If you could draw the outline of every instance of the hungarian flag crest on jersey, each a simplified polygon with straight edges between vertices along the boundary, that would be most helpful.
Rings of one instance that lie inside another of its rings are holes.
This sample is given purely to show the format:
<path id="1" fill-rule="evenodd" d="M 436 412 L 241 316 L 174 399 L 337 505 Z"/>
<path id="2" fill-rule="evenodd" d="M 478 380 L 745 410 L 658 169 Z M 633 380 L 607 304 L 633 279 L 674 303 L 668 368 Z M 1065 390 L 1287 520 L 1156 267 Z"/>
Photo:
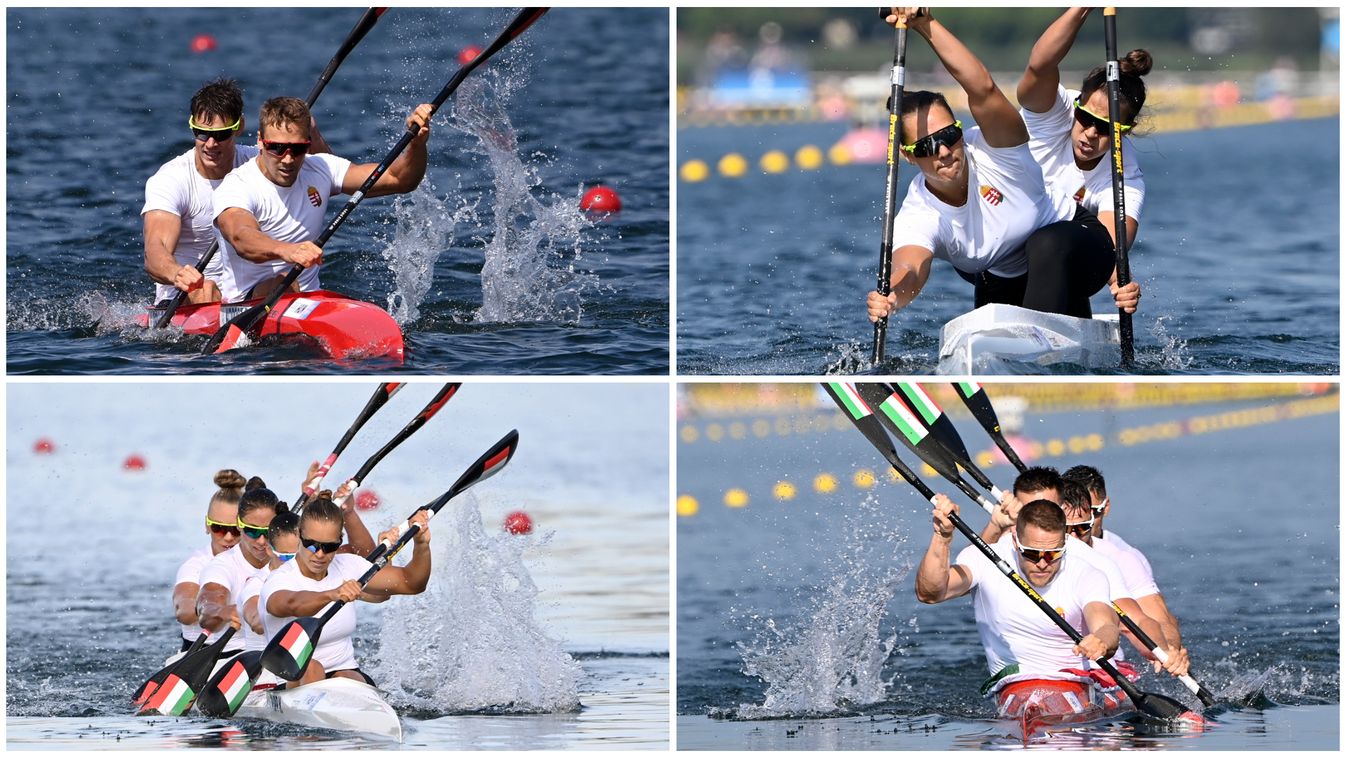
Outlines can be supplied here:
<path id="1" fill-rule="evenodd" d="M 1003 193 L 999 190 L 989 185 L 980 185 L 979 190 L 980 194 L 987 202 L 993 206 L 997 206 L 1003 201 L 1004 197 Z"/>

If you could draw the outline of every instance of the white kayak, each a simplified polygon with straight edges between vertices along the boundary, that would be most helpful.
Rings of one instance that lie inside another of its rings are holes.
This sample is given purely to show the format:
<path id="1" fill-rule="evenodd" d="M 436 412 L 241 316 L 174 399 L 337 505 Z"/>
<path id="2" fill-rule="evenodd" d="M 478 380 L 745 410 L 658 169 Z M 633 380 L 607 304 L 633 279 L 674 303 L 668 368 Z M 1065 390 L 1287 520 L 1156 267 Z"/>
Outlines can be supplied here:
<path id="1" fill-rule="evenodd" d="M 948 375 L 969 375 L 1023 373 L 1010 363 L 1045 365 L 1069 363 L 1091 368 L 1117 367 L 1120 362 L 1120 339 L 1117 312 L 1087 319 L 1042 312 L 1004 304 L 989 304 L 951 320 L 942 329 L 937 373 Z"/>
<path id="2" fill-rule="evenodd" d="M 281 690 L 269 689 L 251 691 L 237 712 L 237 717 L 266 719 L 271 721 L 360 733 L 368 736 L 381 737 L 401 742 L 402 728 L 397 714 L 378 690 L 362 682 L 339 677 L 324 680 L 293 689 Z"/>

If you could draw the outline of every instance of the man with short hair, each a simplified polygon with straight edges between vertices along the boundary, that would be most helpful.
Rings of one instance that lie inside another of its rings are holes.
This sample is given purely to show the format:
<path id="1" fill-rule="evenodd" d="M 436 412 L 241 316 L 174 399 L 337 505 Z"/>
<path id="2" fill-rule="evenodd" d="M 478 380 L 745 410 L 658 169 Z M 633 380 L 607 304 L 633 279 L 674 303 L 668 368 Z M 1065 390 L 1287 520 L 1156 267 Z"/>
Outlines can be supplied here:
<path id="1" fill-rule="evenodd" d="M 923 603 L 940 603 L 972 592 L 977 623 L 991 676 L 982 688 L 985 694 L 997 694 L 1003 708 L 1008 704 L 999 696 L 1009 685 L 1022 680 L 1060 680 L 1068 682 L 1089 682 L 1091 677 L 1084 673 L 1088 661 L 1111 657 L 1119 645 L 1119 621 L 1110 603 L 1108 581 L 1102 573 L 1067 552 L 1066 521 L 1060 506 L 1045 500 L 1033 500 L 1019 509 L 1013 536 L 990 547 L 1019 573 L 1050 606 L 1085 636 L 1076 644 L 975 546 L 963 549 L 951 565 L 949 548 L 955 528 L 948 516 L 959 508 L 945 495 L 936 495 L 933 512 L 934 535 L 917 571 L 916 597 Z"/>
<path id="2" fill-rule="evenodd" d="M 1142 552 L 1128 544 L 1113 530 L 1104 530 L 1103 521 L 1110 511 L 1111 505 L 1103 475 L 1098 469 L 1085 465 L 1077 465 L 1067 470 L 1064 476 L 1084 485 L 1089 494 L 1095 520 L 1091 543 L 1098 549 L 1120 556 L 1116 561 L 1126 580 L 1135 587 L 1137 602 L 1145 613 L 1158 621 L 1170 646 L 1181 651 L 1185 662 L 1188 654 L 1183 646 L 1179 624 L 1169 609 L 1163 595 L 1155 582 L 1151 565 Z"/>
<path id="3" fill-rule="evenodd" d="M 324 253 L 313 241 L 321 233 L 330 196 L 355 193 L 379 165 L 375 163 L 356 164 L 335 155 L 311 152 L 310 117 L 306 104 L 297 98 L 279 97 L 265 102 L 259 117 L 259 154 L 223 180 L 214 197 L 214 220 L 220 234 L 224 264 L 219 286 L 225 303 L 268 296 L 277 287 L 293 264 L 305 268 L 292 290 L 309 292 L 320 288 L 319 271 Z M 418 186 L 426 171 L 431 106 L 423 103 L 407 118 L 407 129 L 419 129 L 416 136 L 367 193 L 367 197 L 410 192 Z"/>
<path id="4" fill-rule="evenodd" d="M 1027 468 L 1016 477 L 1011 491 L 1004 493 L 998 509 L 992 514 L 992 518 L 981 534 L 982 538 L 990 544 L 1000 540 L 1005 531 L 1014 524 L 1020 507 L 1025 503 L 1041 499 L 1060 504 L 1060 492 L 1062 485 L 1061 475 L 1052 467 L 1036 466 Z"/>

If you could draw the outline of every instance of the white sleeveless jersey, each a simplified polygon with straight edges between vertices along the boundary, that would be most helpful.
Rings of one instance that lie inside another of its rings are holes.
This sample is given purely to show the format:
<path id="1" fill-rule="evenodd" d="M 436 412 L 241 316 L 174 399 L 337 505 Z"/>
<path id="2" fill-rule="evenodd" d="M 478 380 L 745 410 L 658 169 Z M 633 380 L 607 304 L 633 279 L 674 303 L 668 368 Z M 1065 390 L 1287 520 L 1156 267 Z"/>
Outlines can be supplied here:
<path id="1" fill-rule="evenodd" d="M 1047 192 L 1042 173 L 1027 144 L 1005 149 L 988 146 L 979 128 L 973 127 L 963 132 L 969 179 L 967 199 L 963 205 L 955 208 L 936 197 L 927 187 L 924 175 L 919 174 L 911 183 L 893 225 L 894 248 L 913 245 L 924 248 L 968 274 L 987 272 L 1000 277 L 1017 277 L 1027 272 L 1027 257 L 1021 246 L 1033 232 L 1052 223 L 1073 218 L 1077 206 L 1068 196 Z"/>
<path id="2" fill-rule="evenodd" d="M 272 594 L 279 591 L 307 591 L 320 592 L 338 588 L 345 580 L 358 580 L 373 564 L 361 557 L 349 554 L 337 554 L 329 565 L 326 577 L 320 580 L 309 579 L 299 571 L 298 558 L 290 561 L 271 573 L 262 587 L 260 600 L 267 638 L 273 638 L 293 617 L 276 617 L 265 607 Z M 357 621 L 356 602 L 345 604 L 325 626 L 313 656 L 328 672 L 358 668 L 352 641 Z M 329 605 L 324 605 L 314 616 L 320 616 L 328 610 Z"/>
<path id="3" fill-rule="evenodd" d="M 179 237 L 173 252 L 174 260 L 181 265 L 195 266 L 216 239 L 212 195 L 223 179 L 213 180 L 203 177 L 196 169 L 194 148 L 166 163 L 146 181 L 145 190 L 146 201 L 142 209 L 142 216 L 151 211 L 165 211 L 178 216 L 181 222 Z M 234 169 L 257 156 L 258 150 L 256 146 L 235 145 Z M 202 274 L 207 278 L 218 283 L 223 266 L 223 256 L 217 251 Z M 155 283 L 155 302 L 172 297 L 179 291 L 171 285 Z"/>
<path id="4" fill-rule="evenodd" d="M 1080 96 L 1078 91 L 1065 89 L 1059 85 L 1055 102 L 1045 113 L 1037 113 L 1021 108 L 1020 113 L 1030 133 L 1030 150 L 1041 168 L 1044 180 L 1050 190 L 1070 197 L 1087 209 L 1095 213 L 1114 211 L 1110 153 L 1105 155 L 1092 169 L 1083 172 L 1075 163 L 1072 136 L 1074 102 Z M 1122 139 L 1125 213 L 1134 220 L 1139 220 L 1145 198 L 1145 183 L 1131 139 L 1125 135 Z"/>
<path id="5" fill-rule="evenodd" d="M 976 547 L 970 546 L 959 552 L 955 562 L 968 570 L 972 580 L 972 591 L 975 614 L 990 674 L 996 674 L 1006 667 L 1018 664 L 1019 672 L 1003 677 L 996 685 L 993 692 L 1008 683 L 1028 679 L 1059 679 L 1079 681 L 1085 678 L 1062 670 L 1087 668 L 1085 659 L 1072 653 L 1074 642 Z M 1085 633 L 1084 608 L 1091 602 L 1109 604 L 1108 581 L 1104 574 L 1071 553 L 1069 547 L 1059 571 L 1046 588 L 1034 589 L 1075 628 Z M 994 544 L 991 548 L 1019 574 L 1019 567 L 1009 540 Z"/>

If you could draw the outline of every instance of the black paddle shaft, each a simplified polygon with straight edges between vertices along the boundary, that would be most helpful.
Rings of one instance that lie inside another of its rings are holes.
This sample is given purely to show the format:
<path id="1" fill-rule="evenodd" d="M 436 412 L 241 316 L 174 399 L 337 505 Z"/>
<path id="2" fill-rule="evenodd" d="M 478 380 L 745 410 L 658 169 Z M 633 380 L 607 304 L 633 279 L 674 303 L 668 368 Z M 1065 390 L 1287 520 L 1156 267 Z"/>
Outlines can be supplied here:
<path id="1" fill-rule="evenodd" d="M 999 420 L 984 388 L 975 383 L 954 383 L 955 388 L 972 414 L 1011 463 L 1020 472 L 1026 471 L 1027 467 L 1002 433 Z"/>
<path id="2" fill-rule="evenodd" d="M 365 406 L 325 461 L 320 466 L 314 477 L 305 483 L 301 494 L 291 509 L 294 513 L 299 513 L 312 495 L 316 493 L 318 487 L 332 466 L 351 441 L 355 435 L 371 417 L 389 401 L 406 383 L 388 382 L 379 385 Z"/>
<path id="3" fill-rule="evenodd" d="M 1111 154 L 1110 158 L 1114 211 L 1116 283 L 1120 288 L 1131 282 L 1126 224 L 1120 101 L 1120 69 L 1117 57 L 1116 26 L 1116 9 L 1107 7 L 1104 14 L 1107 84 L 1111 138 Z M 1134 362 L 1133 327 L 1131 314 L 1119 309 L 1120 348 L 1122 368 L 1130 367 Z"/>
<path id="4" fill-rule="evenodd" d="M 459 69 L 431 103 L 432 116 L 461 84 L 467 76 L 546 13 L 549 8 L 524 8 L 506 29 L 485 49 L 471 61 Z M 320 248 L 333 236 L 390 166 L 418 134 L 421 129 L 413 125 L 406 130 L 396 144 L 375 168 L 320 235 L 313 243 Z M 213 353 L 233 327 L 246 334 L 253 333 L 265 321 L 265 317 L 305 269 L 299 265 L 293 265 L 283 280 L 265 301 L 244 311 L 218 330 L 203 350 L 203 354 Z"/>
<path id="5" fill-rule="evenodd" d="M 893 229 L 899 178 L 899 164 L 898 154 L 901 131 L 900 124 L 902 101 L 905 81 L 905 61 L 907 34 L 906 26 L 901 23 L 895 29 L 894 61 L 891 78 L 887 162 L 887 175 L 880 259 L 877 281 L 877 291 L 886 298 L 891 292 Z M 872 354 L 872 364 L 877 365 L 884 360 L 888 316 L 875 321 Z"/>
<path id="6" fill-rule="evenodd" d="M 305 102 L 311 108 L 342 62 L 372 28 L 387 8 L 369 8 L 353 28 L 337 52 L 327 65 L 307 97 Z M 155 329 L 167 327 L 187 293 L 178 290 L 173 296 L 154 325 Z M 195 266 L 198 273 L 202 273 L 218 251 L 219 241 L 218 236 Z"/>

